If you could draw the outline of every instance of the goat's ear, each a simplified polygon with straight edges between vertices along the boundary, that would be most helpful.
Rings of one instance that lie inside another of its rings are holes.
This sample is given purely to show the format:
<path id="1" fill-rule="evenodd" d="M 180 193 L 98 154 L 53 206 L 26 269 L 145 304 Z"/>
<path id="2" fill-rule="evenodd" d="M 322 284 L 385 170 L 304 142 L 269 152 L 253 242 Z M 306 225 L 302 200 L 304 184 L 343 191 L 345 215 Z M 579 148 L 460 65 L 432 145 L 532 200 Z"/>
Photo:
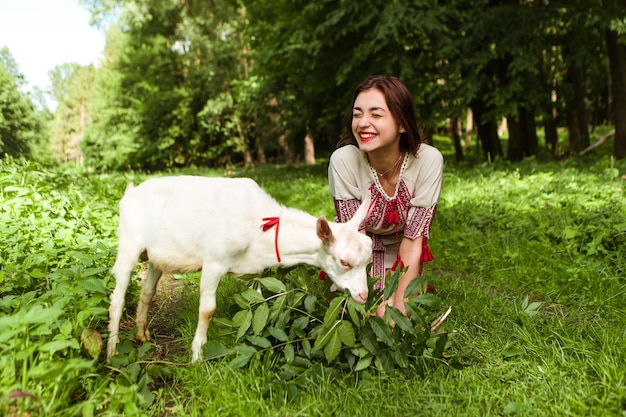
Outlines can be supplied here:
<path id="1" fill-rule="evenodd" d="M 359 229 L 361 224 L 366 218 L 368 214 L 370 203 L 371 205 L 371 196 L 369 190 L 366 190 L 363 195 L 361 202 L 361 204 L 353 216 L 347 223 L 352 224 L 355 228 Z"/>
<path id="2" fill-rule="evenodd" d="M 318 218 L 316 227 L 317 235 L 322 242 L 323 242 L 325 246 L 329 246 L 333 243 L 335 239 L 333 235 L 332 231 L 325 217 L 321 216 L 322 217 Z"/>

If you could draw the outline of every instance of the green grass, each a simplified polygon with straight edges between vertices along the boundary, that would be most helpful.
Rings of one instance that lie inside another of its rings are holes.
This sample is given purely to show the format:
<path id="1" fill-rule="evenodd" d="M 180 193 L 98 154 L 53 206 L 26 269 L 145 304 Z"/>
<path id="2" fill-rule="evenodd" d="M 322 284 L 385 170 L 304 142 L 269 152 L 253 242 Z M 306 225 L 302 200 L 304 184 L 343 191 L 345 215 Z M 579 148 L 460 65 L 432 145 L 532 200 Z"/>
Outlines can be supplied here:
<path id="1" fill-rule="evenodd" d="M 424 376 L 380 373 L 375 368 L 356 373 L 316 364 L 299 380 L 276 384 L 277 374 L 269 358 L 232 370 L 229 356 L 189 366 L 189 350 L 197 318 L 197 274 L 166 281 L 152 311 L 152 328 L 158 335 L 155 345 L 127 346 L 124 362 L 108 368 L 102 355 L 92 360 L 80 339 L 84 328 L 106 332 L 108 295 L 114 283 L 107 271 L 115 257 L 116 204 L 128 180 L 139 182 L 145 175 L 86 175 L 76 170 L 47 169 L 7 160 L 0 165 L 0 231 L 6 240 L 0 251 L 0 415 L 72 415 L 375 416 L 455 415 L 462 416 L 509 415 L 532 416 L 626 416 L 626 276 L 626 207 L 624 201 L 626 163 L 602 155 L 545 164 L 530 159 L 519 164 L 453 164 L 449 143 L 437 139 L 446 156 L 444 187 L 430 242 L 436 260 L 426 267 L 426 277 L 452 312 L 442 328 L 452 332 L 447 352 L 465 366 L 456 370 L 444 362 L 424 360 Z M 186 170 L 179 173 L 251 176 L 281 202 L 332 218 L 334 214 L 322 167 L 268 166 L 249 171 Z M 238 309 L 231 296 L 242 289 L 241 281 L 226 277 L 220 285 L 217 317 L 232 317 Z M 209 331 L 209 339 L 232 344 L 232 337 L 213 325 Z M 128 297 L 130 317 L 136 297 L 136 285 Z M 130 340 L 134 332 L 128 322 L 123 340 Z"/>

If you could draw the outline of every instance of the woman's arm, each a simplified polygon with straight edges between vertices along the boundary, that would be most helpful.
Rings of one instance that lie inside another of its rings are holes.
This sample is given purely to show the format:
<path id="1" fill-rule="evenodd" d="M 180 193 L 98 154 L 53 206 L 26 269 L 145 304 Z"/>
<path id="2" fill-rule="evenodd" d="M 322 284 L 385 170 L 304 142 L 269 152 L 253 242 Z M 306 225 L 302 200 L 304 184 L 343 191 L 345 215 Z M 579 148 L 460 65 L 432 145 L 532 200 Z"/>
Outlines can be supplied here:
<path id="1" fill-rule="evenodd" d="M 400 255 L 407 270 L 400 278 L 398 287 L 396 291 L 391 297 L 391 305 L 399 309 L 404 314 L 406 314 L 406 309 L 404 305 L 405 298 L 404 294 L 407 287 L 411 281 L 420 275 L 421 267 L 421 262 L 423 235 L 414 239 L 404 238 L 400 244 Z"/>

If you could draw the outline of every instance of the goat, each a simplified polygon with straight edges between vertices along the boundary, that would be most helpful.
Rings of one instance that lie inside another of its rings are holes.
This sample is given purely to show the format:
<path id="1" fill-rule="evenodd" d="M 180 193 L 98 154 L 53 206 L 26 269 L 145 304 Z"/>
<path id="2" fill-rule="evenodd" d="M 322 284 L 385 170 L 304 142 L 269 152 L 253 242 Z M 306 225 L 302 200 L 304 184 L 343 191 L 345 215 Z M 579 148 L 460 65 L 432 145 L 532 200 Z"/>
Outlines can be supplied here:
<path id="1" fill-rule="evenodd" d="M 371 261 L 372 240 L 358 229 L 367 212 L 367 204 L 363 204 L 350 222 L 341 224 L 327 221 L 324 217 L 316 218 L 303 211 L 281 205 L 249 178 L 212 178 L 192 176 L 175 176 L 150 179 L 136 187 L 129 185 L 119 204 L 118 253 L 112 272 L 116 280 L 109 311 L 109 329 L 107 359 L 116 354 L 116 346 L 119 341 L 119 325 L 131 274 L 140 258 L 149 261 L 147 274 L 143 282 L 136 315 L 137 339 L 144 342 L 150 338 L 147 322 L 148 311 L 162 272 L 183 273 L 202 270 L 200 286 L 199 317 L 191 348 L 193 362 L 200 360 L 202 345 L 207 341 L 207 329 L 216 307 L 216 291 L 221 277 L 229 272 L 235 274 L 254 274 L 276 265 L 286 267 L 298 264 L 309 264 L 323 269 L 338 289 L 347 289 L 357 302 L 365 304 L 368 294 L 366 265 Z"/>

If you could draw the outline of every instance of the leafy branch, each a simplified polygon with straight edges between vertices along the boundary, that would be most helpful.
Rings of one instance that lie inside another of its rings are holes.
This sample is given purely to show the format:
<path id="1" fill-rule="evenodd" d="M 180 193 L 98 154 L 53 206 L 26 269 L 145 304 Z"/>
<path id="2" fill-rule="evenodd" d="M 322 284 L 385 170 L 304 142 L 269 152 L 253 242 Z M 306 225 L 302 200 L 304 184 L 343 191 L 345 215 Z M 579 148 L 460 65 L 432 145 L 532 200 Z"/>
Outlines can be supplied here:
<path id="1" fill-rule="evenodd" d="M 234 356 L 230 363 L 231 368 L 240 368 L 257 361 L 277 367 L 278 375 L 288 375 L 291 379 L 304 374 L 313 366 L 319 365 L 356 373 L 371 370 L 388 373 L 400 371 L 408 373 L 424 373 L 424 361 L 417 359 L 433 359 L 433 363 L 443 362 L 456 365 L 447 352 L 449 343 L 447 331 L 431 333 L 440 326 L 450 313 L 451 308 L 442 314 L 437 314 L 441 304 L 440 298 L 428 292 L 425 278 L 414 279 L 405 291 L 407 316 L 395 308 L 387 305 L 383 319 L 375 314 L 383 299 L 387 299 L 397 289 L 402 270 L 387 274 L 384 291 L 372 289 L 375 279 L 370 279 L 370 298 L 365 304 L 358 304 L 346 293 L 331 293 L 326 286 L 313 278 L 315 272 L 310 267 L 300 266 L 288 270 L 268 271 L 268 276 L 251 279 L 258 290 L 249 288 L 235 295 L 234 299 L 241 309 L 230 319 L 216 318 L 215 323 L 235 336 L 235 345 L 228 348 L 221 342 L 211 341 L 204 347 L 204 357 L 211 359 L 230 354 Z"/>

